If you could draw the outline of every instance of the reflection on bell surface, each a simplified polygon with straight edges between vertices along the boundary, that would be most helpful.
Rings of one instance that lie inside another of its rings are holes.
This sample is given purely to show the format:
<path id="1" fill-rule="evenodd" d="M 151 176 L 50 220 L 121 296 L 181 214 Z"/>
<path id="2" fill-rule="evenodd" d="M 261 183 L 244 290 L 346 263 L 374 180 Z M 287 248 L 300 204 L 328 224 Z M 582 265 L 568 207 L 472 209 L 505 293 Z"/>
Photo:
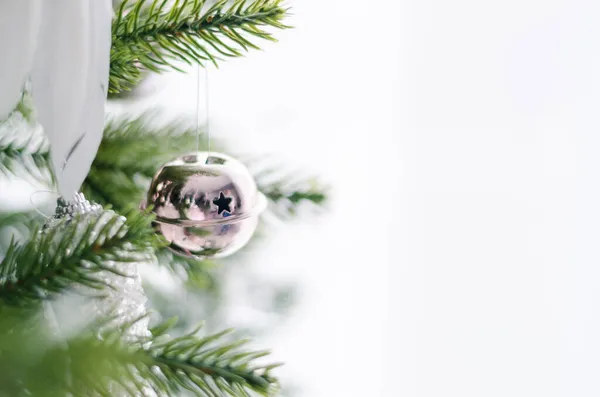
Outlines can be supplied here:
<path id="1" fill-rule="evenodd" d="M 258 191 L 253 178 L 246 167 L 236 159 L 223 154 L 212 152 L 199 152 L 182 156 L 162 166 L 154 176 L 147 195 L 146 205 L 153 206 L 153 211 L 156 215 L 155 230 L 166 238 L 170 243 L 170 248 L 176 253 L 200 258 L 228 256 L 240 249 L 249 241 L 256 229 L 259 214 L 266 208 L 266 197 Z"/>

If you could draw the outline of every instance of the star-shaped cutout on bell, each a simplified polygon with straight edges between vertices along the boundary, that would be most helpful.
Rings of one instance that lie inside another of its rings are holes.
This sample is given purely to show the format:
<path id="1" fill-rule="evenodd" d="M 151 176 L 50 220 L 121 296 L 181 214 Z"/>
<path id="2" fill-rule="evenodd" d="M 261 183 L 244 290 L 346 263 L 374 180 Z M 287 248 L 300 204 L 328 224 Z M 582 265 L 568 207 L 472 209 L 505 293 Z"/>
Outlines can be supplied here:
<path id="1" fill-rule="evenodd" d="M 231 197 L 225 197 L 222 191 L 220 194 L 219 198 L 215 198 L 213 201 L 214 204 L 218 206 L 218 214 L 220 215 L 223 211 L 227 211 L 228 213 L 232 213 L 231 212 L 230 206 L 232 199 Z"/>

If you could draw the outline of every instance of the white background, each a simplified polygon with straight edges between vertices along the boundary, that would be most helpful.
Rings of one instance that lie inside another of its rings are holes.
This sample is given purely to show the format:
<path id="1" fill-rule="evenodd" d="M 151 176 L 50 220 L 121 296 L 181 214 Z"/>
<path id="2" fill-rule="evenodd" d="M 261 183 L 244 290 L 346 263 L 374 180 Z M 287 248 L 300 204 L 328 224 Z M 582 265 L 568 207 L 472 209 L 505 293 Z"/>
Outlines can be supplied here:
<path id="1" fill-rule="evenodd" d="M 250 152 L 270 152 L 303 169 L 319 173 L 334 184 L 330 215 L 287 228 L 270 239 L 257 268 L 267 276 L 300 279 L 304 286 L 303 303 L 285 329 L 276 331 L 266 342 L 287 364 L 282 374 L 302 386 L 301 397 L 362 396 L 434 397 L 445 396 L 600 396 L 600 331 L 599 202 L 600 138 L 598 116 L 600 81 L 599 33 L 600 3 L 589 1 L 545 1 L 417 0 L 392 2 L 324 1 L 293 2 L 295 29 L 282 34 L 280 43 L 226 64 L 209 75 L 213 135 L 230 138 Z M 176 110 L 196 98 L 189 82 L 174 76 L 168 102 Z"/>
<path id="2" fill-rule="evenodd" d="M 277 329 L 264 341 L 287 365 L 280 373 L 302 387 L 301 397 L 600 396 L 600 331 L 599 202 L 600 139 L 598 113 L 600 96 L 599 3 L 594 1 L 479 0 L 317 1 L 292 1 L 295 29 L 282 33 L 280 42 L 209 72 L 211 129 L 214 137 L 230 139 L 247 152 L 273 153 L 292 167 L 319 174 L 334 185 L 329 215 L 284 227 L 273 235 L 256 259 L 256 271 L 268 277 L 298 280 L 303 284 L 302 303 L 284 329 Z M 193 76 L 171 75 L 157 97 L 173 114 L 194 113 L 196 93 Z"/>

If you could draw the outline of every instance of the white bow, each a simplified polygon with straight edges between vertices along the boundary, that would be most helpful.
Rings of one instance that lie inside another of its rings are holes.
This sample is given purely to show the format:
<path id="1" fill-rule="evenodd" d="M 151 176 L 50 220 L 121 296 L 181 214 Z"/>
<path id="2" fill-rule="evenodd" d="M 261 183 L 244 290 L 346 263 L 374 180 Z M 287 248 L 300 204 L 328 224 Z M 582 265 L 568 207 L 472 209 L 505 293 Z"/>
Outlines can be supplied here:
<path id="1" fill-rule="evenodd" d="M 104 108 L 107 91 L 110 56 L 112 8 L 111 0 L 13 0 L 0 3 L 0 37 L 5 37 L 0 42 L 0 71 L 0 119 L 5 118 L 16 106 L 26 78 L 30 74 L 33 97 L 39 120 L 50 142 L 52 163 L 57 179 L 59 191 L 63 197 L 70 198 L 80 187 L 88 173 L 101 141 L 104 122 Z"/>

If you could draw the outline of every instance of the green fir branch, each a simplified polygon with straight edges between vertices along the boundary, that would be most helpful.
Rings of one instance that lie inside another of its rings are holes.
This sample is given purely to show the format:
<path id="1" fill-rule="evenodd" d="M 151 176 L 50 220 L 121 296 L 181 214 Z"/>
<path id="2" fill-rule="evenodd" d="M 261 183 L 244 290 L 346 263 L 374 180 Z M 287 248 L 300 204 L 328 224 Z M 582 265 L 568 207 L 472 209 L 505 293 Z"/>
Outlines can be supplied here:
<path id="1" fill-rule="evenodd" d="M 318 206 L 323 206 L 327 199 L 327 189 L 319 185 L 316 181 L 310 179 L 296 186 L 291 187 L 284 183 L 277 183 L 259 187 L 273 204 L 268 208 L 278 216 L 283 217 L 296 215 L 297 210 L 299 206 L 305 203 L 311 203 Z"/>
<path id="2" fill-rule="evenodd" d="M 102 318 L 66 338 L 49 337 L 43 325 L 24 318 L 19 313 L 11 313 L 10 307 L 1 306 L 0 311 L 4 316 L 0 319 L 0 396 L 15 396 L 22 395 L 45 396 L 71 395 L 78 396 L 139 396 L 154 395 L 161 396 L 174 395 L 185 390 L 196 396 L 209 397 L 231 396 L 247 397 L 251 392 L 268 397 L 278 391 L 278 381 L 270 372 L 279 365 L 261 365 L 256 361 L 269 353 L 242 349 L 247 340 L 232 341 L 226 338 L 230 330 L 207 336 L 197 336 L 198 329 L 179 338 L 166 335 L 175 325 L 177 321 L 169 320 L 155 326 L 149 336 L 134 335 L 130 330 L 140 319 L 118 327 L 118 318 Z"/>
<path id="3" fill-rule="evenodd" d="M 31 211 L 27 212 L 22 212 L 0 213 L 0 258 L 4 257 L 6 251 L 14 242 L 26 240 L 31 234 L 31 230 L 35 228 L 43 219 L 39 213 L 35 211 Z"/>
<path id="4" fill-rule="evenodd" d="M 109 120 L 105 126 L 103 140 L 94 162 L 94 168 L 120 169 L 129 174 L 141 174 L 147 177 L 152 177 L 160 165 L 178 155 L 195 149 L 197 136 L 196 130 L 176 121 L 165 123 L 158 122 L 155 117 L 146 114 L 133 119 Z M 201 135 L 200 140 L 200 150 L 206 149 Z"/>
<path id="5" fill-rule="evenodd" d="M 244 340 L 228 342 L 223 339 L 231 330 L 204 337 L 197 336 L 198 328 L 192 332 L 176 338 L 166 336 L 165 333 L 175 325 L 175 321 L 167 321 L 153 328 L 151 337 L 137 337 L 125 334 L 121 329 L 104 332 L 95 330 L 68 342 L 69 349 L 62 355 L 68 355 L 71 362 L 69 366 L 73 372 L 72 378 L 80 380 L 81 384 L 69 385 L 70 389 L 103 395 L 106 391 L 111 395 L 135 396 L 146 395 L 150 389 L 158 395 L 171 395 L 185 390 L 197 396 L 207 396 L 216 397 L 223 396 L 244 397 L 251 391 L 264 396 L 273 395 L 278 389 L 278 382 L 269 372 L 278 365 L 256 365 L 256 360 L 267 355 L 265 351 L 246 351 L 239 348 L 248 342 Z M 90 359 L 94 359 L 97 370 L 102 376 L 80 369 L 79 362 L 86 363 Z"/>
<path id="6" fill-rule="evenodd" d="M 256 360 L 268 355 L 268 351 L 246 351 L 239 349 L 249 341 L 241 340 L 230 342 L 225 342 L 224 337 L 233 331 L 227 330 L 202 338 L 196 336 L 197 330 L 176 338 L 165 338 L 149 345 L 144 351 L 150 359 L 149 365 L 158 367 L 173 389 L 177 391 L 187 389 L 197 395 L 222 396 L 220 395 L 246 396 L 248 392 L 252 391 L 264 396 L 273 395 L 278 389 L 278 381 L 269 373 L 280 364 L 256 365 Z M 152 331 L 155 339 L 161 335 L 175 323 L 163 323 Z M 148 378 L 154 383 L 157 379 L 148 373 Z"/>
<path id="7" fill-rule="evenodd" d="M 253 172 L 259 190 L 269 199 L 269 203 L 268 210 L 280 218 L 285 219 L 296 215 L 299 208 L 306 204 L 311 204 L 317 208 L 325 206 L 329 195 L 329 186 L 325 185 L 316 178 L 299 176 L 292 172 L 285 170 L 284 166 L 276 167 L 270 164 L 262 167 L 264 168 L 260 171 Z"/>
<path id="8" fill-rule="evenodd" d="M 196 147 L 197 134 L 194 129 L 186 127 L 181 123 L 174 122 L 167 124 L 157 122 L 153 116 L 144 115 L 137 118 L 126 120 L 110 120 L 105 127 L 104 136 L 87 178 L 84 183 L 81 190 L 89 199 L 104 205 L 110 204 L 118 211 L 129 206 L 139 204 L 144 198 L 144 193 L 148 186 L 151 178 L 163 164 L 189 151 Z M 205 150 L 204 139 L 200 139 L 200 150 Z"/>
<path id="9" fill-rule="evenodd" d="M 105 127 L 104 136 L 88 176 L 81 191 L 91 200 L 104 205 L 111 204 L 117 211 L 138 203 L 143 199 L 150 180 L 160 167 L 165 163 L 196 148 L 197 141 L 201 150 L 206 150 L 206 141 L 202 135 L 198 138 L 196 130 L 180 122 L 159 123 L 154 116 L 146 114 L 136 118 L 109 121 Z M 274 212 L 282 216 L 293 215 L 297 206 L 309 202 L 320 206 L 326 203 L 329 189 L 314 178 L 299 178 L 291 172 L 281 172 L 283 167 L 268 164 L 259 171 L 253 172 L 259 188 L 272 202 Z M 220 150 L 221 145 L 213 140 L 212 150 Z M 254 168 L 253 160 L 248 160 L 249 165 Z"/>
<path id="10" fill-rule="evenodd" d="M 113 287 L 99 275 L 103 271 L 123 276 L 128 276 L 121 269 L 123 264 L 154 259 L 152 248 L 159 246 L 161 243 L 150 227 L 152 216 L 138 211 L 129 211 L 127 218 L 107 209 L 99 212 L 76 216 L 72 219 L 65 218 L 58 220 L 56 224 L 44 230 L 34 229 L 31 239 L 22 244 L 12 243 L 7 250 L 4 258 L 0 264 L 0 303 L 16 306 L 24 306 L 48 299 L 77 285 L 86 286 L 94 290 L 100 290 L 106 287 Z"/>
<path id="11" fill-rule="evenodd" d="M 185 280 L 189 284 L 193 285 L 195 289 L 208 291 L 214 288 L 217 281 L 215 277 L 214 271 L 217 267 L 217 262 L 206 259 L 200 260 L 195 258 L 178 255 L 167 249 L 162 249 L 157 252 L 158 262 L 169 267 L 174 274 Z"/>
<path id="12" fill-rule="evenodd" d="M 35 113 L 32 98 L 28 93 L 24 93 L 22 98 L 14 109 L 5 120 L 0 120 L 0 176 L 11 177 L 17 176 L 21 177 L 27 176 L 38 182 L 48 184 L 52 182 L 52 173 L 47 165 L 49 160 L 49 144 L 40 127 L 35 120 Z"/>
<path id="13" fill-rule="evenodd" d="M 287 9 L 282 7 L 281 0 L 236 0 L 232 2 L 221 0 L 214 2 L 203 0 L 178 0 L 169 8 L 167 0 L 139 0 L 134 2 L 125 0 L 121 4 L 112 25 L 112 41 L 109 86 L 109 92 L 113 94 L 128 90 L 139 83 L 145 70 L 158 73 L 168 69 L 181 70 L 177 63 L 198 64 L 203 66 L 209 62 L 216 65 L 225 58 L 242 56 L 245 51 L 259 48 L 256 43 L 256 39 L 273 41 L 277 41 L 265 28 L 289 28 L 281 22 L 287 15 Z"/>
<path id="14" fill-rule="evenodd" d="M 0 228 L 8 226 L 17 225 L 23 225 L 30 228 L 35 224 L 39 223 L 41 217 L 37 212 L 33 211 L 29 211 L 27 212 L 20 212 L 0 213 Z"/>

